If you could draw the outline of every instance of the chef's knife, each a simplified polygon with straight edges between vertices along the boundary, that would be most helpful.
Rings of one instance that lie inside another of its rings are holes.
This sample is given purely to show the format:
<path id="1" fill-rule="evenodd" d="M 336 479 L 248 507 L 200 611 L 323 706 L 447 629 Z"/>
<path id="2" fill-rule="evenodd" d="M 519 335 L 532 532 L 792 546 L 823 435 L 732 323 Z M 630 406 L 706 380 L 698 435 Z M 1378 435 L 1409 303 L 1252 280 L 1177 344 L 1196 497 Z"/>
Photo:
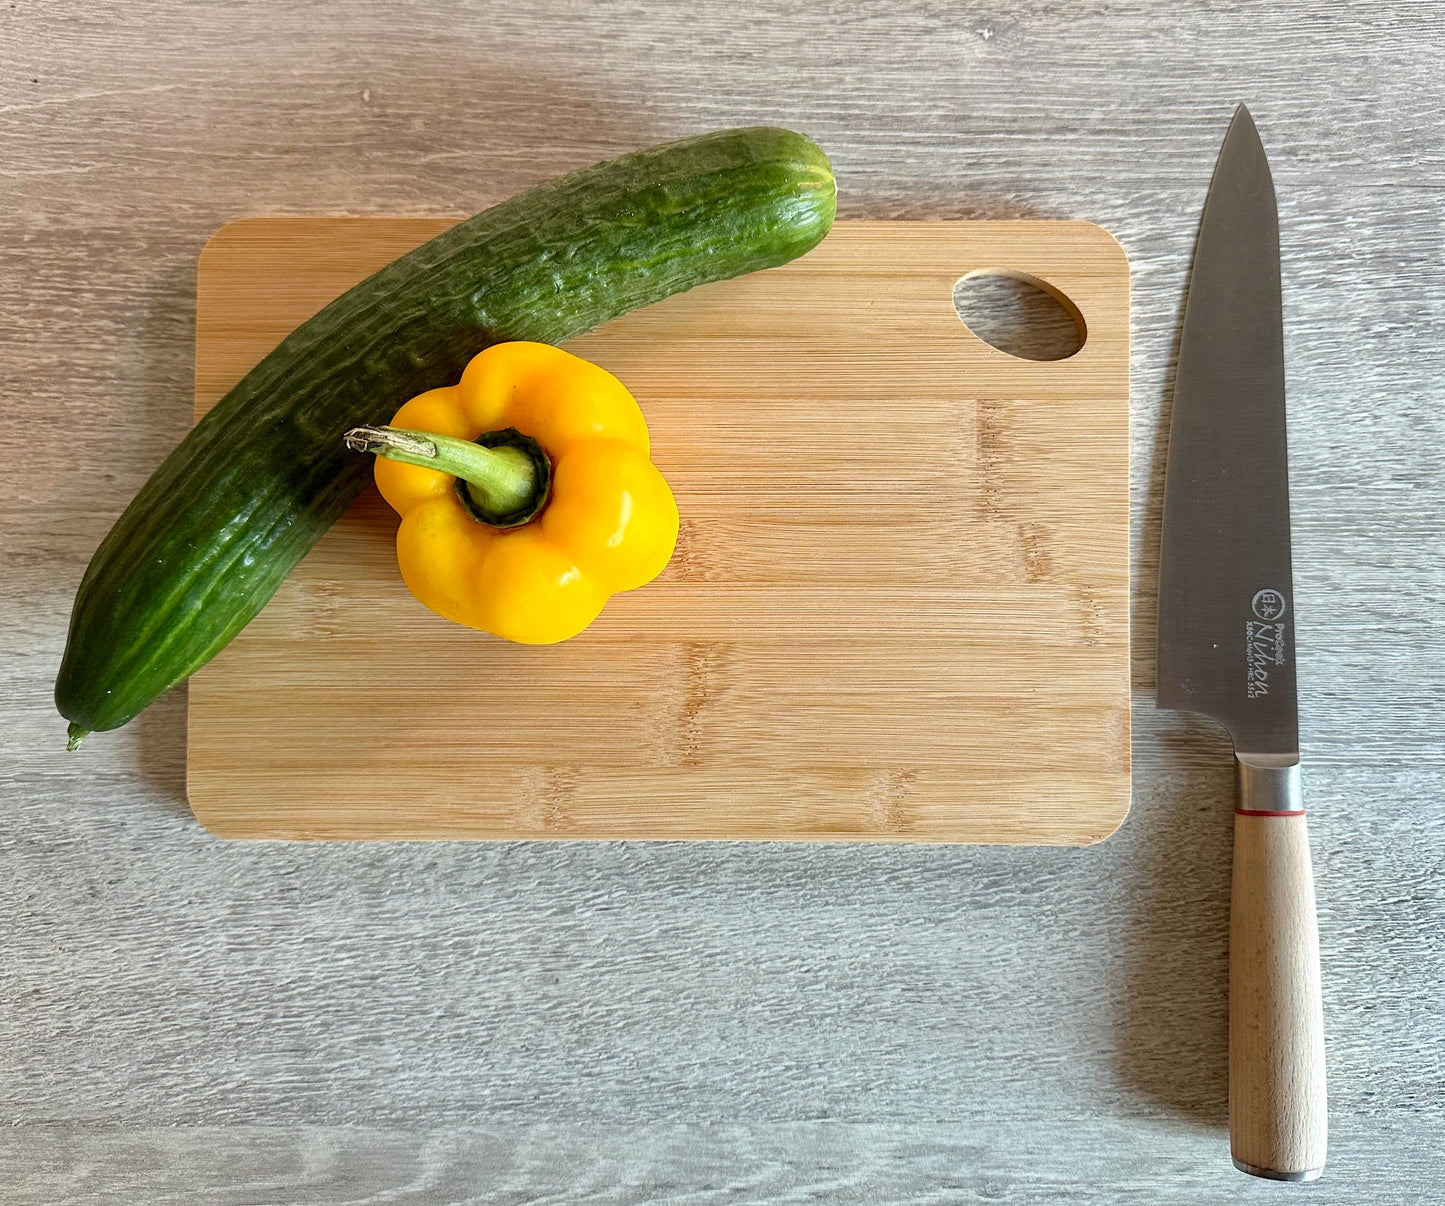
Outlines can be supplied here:
<path id="1" fill-rule="evenodd" d="M 1318 946 L 1313 882 L 1300 778 L 1278 225 L 1274 190 L 1267 160 L 1250 114 L 1240 105 L 1226 135 L 1207 197 L 1188 290 L 1170 428 L 1161 553 L 1157 696 L 1159 707 L 1197 712 L 1222 724 L 1233 741 L 1237 770 L 1229 982 L 1229 1116 L 1233 1163 L 1247 1173 L 1280 1180 L 1312 1180 L 1321 1173 L 1326 1156 L 1326 1102 Z"/>

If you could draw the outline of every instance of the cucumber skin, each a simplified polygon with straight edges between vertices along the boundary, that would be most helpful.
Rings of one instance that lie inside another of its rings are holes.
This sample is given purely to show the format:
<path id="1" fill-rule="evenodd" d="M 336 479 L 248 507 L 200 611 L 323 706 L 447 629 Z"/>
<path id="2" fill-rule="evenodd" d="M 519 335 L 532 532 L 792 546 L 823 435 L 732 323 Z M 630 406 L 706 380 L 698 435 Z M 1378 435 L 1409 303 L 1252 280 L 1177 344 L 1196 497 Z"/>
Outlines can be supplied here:
<path id="1" fill-rule="evenodd" d="M 643 150 L 553 180 L 462 222 L 363 281 L 300 326 L 203 417 L 144 485 L 96 551 L 78 589 L 54 696 L 59 713 L 85 731 L 117 728 L 214 657 L 264 606 L 290 571 L 371 480 L 371 458 L 345 450 L 342 435 L 353 426 L 386 422 L 407 397 L 455 381 L 470 358 L 493 343 L 516 340 L 556 343 L 685 289 L 785 263 L 817 245 L 832 225 L 836 190 L 828 158 L 814 143 L 791 131 L 761 127 L 718 132 Z"/>

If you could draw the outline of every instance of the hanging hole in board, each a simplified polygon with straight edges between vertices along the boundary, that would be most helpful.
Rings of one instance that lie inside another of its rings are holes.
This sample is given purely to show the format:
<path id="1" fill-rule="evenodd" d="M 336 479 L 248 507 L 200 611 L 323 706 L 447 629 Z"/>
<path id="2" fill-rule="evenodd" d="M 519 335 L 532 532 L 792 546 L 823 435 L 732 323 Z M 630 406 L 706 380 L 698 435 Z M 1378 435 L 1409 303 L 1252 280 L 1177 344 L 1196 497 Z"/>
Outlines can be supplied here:
<path id="1" fill-rule="evenodd" d="M 1068 297 L 1044 281 L 1029 274 L 1002 269 L 982 269 L 968 273 L 955 284 L 952 303 L 959 318 L 973 335 L 997 350 L 1017 358 L 1036 361 L 1059 361 L 1074 355 L 1083 347 L 1088 334 L 1082 314 Z"/>

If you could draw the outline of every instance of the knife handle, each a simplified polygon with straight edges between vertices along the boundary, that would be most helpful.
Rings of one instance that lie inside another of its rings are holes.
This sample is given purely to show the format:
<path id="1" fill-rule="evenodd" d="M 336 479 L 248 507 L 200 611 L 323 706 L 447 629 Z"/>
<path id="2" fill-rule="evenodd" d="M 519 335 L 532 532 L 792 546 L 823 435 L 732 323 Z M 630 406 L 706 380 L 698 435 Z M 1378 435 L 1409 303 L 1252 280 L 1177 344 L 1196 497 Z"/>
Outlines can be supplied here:
<path id="1" fill-rule="evenodd" d="M 1258 765 L 1266 759 L 1237 759 L 1239 795 L 1235 821 L 1230 939 L 1229 1008 L 1229 1113 L 1232 1156 L 1236 1167 L 1247 1173 L 1276 1180 L 1307 1181 L 1319 1177 L 1326 1160 L 1327 1130 L 1323 1027 L 1317 922 L 1307 823 L 1303 808 L 1298 766 Z"/>

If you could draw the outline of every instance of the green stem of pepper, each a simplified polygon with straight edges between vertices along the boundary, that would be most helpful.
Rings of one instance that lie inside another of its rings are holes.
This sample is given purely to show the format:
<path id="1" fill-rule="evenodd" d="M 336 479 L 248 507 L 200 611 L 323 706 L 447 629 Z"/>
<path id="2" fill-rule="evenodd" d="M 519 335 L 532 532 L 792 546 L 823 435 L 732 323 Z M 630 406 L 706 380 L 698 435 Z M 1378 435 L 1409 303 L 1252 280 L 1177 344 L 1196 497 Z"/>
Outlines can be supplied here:
<path id="1" fill-rule="evenodd" d="M 526 441 L 535 451 L 510 443 L 484 444 L 438 434 L 384 426 L 369 426 L 350 429 L 344 437 L 348 448 L 448 474 L 465 483 L 466 501 L 478 519 L 501 526 L 513 526 L 534 516 L 545 499 L 547 484 L 546 466 L 537 462 L 540 451 L 533 441 Z M 491 437 L 518 433 L 488 433 Z"/>

